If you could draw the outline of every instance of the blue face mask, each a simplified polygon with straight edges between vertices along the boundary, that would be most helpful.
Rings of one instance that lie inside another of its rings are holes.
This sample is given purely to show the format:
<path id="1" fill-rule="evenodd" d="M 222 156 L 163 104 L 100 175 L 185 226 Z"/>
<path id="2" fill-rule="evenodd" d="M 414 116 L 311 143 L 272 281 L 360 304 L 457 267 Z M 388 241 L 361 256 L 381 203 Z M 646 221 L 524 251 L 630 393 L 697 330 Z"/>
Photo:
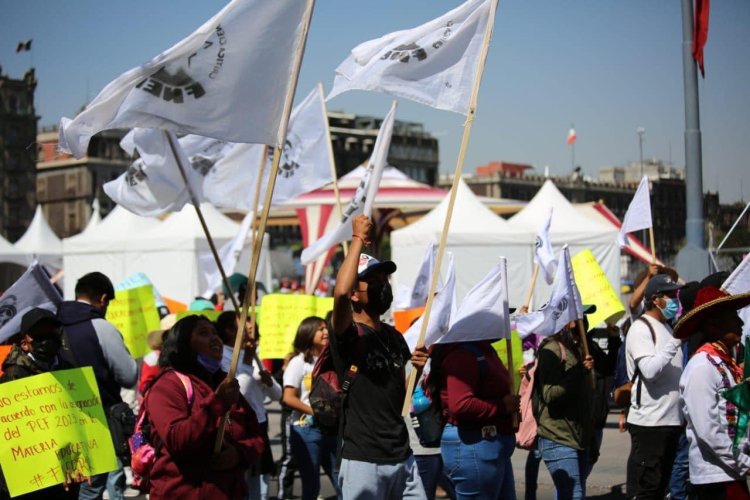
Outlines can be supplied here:
<path id="1" fill-rule="evenodd" d="M 663 309 L 659 308 L 664 318 L 668 321 L 674 319 L 677 315 L 679 311 L 680 307 L 680 301 L 676 298 L 670 298 L 667 303 L 667 304 Z"/>
<path id="2" fill-rule="evenodd" d="M 208 356 L 200 352 L 197 357 L 197 362 L 202 366 L 211 374 L 216 373 L 220 369 L 221 361 Z"/>

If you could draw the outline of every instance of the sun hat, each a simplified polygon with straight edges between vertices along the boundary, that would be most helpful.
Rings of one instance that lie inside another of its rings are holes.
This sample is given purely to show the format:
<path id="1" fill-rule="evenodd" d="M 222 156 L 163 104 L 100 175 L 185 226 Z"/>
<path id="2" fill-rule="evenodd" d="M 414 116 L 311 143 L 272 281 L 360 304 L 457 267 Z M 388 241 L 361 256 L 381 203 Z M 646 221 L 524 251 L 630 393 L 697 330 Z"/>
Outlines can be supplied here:
<path id="1" fill-rule="evenodd" d="M 735 311 L 750 305 L 750 293 L 746 293 L 731 295 L 717 287 L 713 286 L 706 286 L 698 290 L 693 308 L 679 319 L 673 330 L 675 338 L 685 339 L 696 332 L 703 321 L 710 317 L 711 314 L 721 310 L 731 310 Z"/>

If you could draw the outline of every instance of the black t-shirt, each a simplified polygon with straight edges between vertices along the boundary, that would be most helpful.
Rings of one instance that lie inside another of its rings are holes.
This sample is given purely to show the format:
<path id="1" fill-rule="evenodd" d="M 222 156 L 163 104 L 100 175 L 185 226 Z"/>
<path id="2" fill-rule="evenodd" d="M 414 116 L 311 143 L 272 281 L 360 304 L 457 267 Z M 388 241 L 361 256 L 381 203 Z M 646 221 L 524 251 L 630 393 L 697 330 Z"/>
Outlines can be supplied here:
<path id="1" fill-rule="evenodd" d="M 344 411 L 344 422 L 342 458 L 381 464 L 394 464 L 404 461 L 410 454 L 408 434 L 401 412 L 406 391 L 404 366 L 410 359 L 410 351 L 402 335 L 391 326 L 382 322 L 380 331 L 375 331 L 363 324 L 359 324 L 363 335 L 358 339 L 357 325 L 353 324 L 340 337 L 332 336 L 330 347 L 336 369 L 341 379 L 352 364 L 357 365 L 358 370 L 349 390 Z"/>

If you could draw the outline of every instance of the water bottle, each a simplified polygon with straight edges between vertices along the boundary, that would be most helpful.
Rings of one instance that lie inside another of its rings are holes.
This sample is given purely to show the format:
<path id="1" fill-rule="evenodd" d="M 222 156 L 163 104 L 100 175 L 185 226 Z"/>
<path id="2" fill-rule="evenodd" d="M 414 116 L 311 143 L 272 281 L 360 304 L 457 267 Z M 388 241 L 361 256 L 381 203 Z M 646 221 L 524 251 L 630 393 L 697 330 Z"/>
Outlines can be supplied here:
<path id="1" fill-rule="evenodd" d="M 412 400 L 412 404 L 414 411 L 414 413 L 418 415 L 428 409 L 431 403 L 430 399 L 427 396 L 424 392 L 422 386 L 418 386 L 413 395 Z"/>

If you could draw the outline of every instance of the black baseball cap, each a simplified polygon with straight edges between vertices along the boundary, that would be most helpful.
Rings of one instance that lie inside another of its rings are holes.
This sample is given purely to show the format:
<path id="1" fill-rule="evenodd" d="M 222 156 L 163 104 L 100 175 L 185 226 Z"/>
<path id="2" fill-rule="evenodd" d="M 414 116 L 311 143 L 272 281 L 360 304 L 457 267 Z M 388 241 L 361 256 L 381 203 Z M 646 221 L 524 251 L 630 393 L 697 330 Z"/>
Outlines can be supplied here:
<path id="1" fill-rule="evenodd" d="M 665 293 L 675 291 L 683 287 L 666 274 L 657 274 L 647 284 L 644 292 L 644 296 L 647 301 L 653 297 Z"/>
<path id="2" fill-rule="evenodd" d="M 53 312 L 42 308 L 33 308 L 24 314 L 21 320 L 21 333 L 28 333 L 38 324 L 42 322 L 49 322 L 59 326 L 62 324 Z"/>

